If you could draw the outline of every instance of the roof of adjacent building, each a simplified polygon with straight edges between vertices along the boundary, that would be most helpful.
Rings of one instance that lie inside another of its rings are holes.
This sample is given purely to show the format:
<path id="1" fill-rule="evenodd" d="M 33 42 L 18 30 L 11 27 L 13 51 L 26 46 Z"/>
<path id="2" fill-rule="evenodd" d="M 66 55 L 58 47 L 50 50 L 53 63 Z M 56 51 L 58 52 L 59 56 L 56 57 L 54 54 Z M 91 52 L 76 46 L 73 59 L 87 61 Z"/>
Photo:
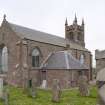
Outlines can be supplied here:
<path id="1" fill-rule="evenodd" d="M 65 69 L 80 70 L 85 70 L 89 69 L 85 64 L 81 64 L 80 61 L 75 58 L 71 55 L 72 54 L 67 51 L 59 51 L 54 53 L 53 53 L 48 56 L 46 60 L 42 63 L 41 68 L 46 69 Z"/>
<path id="2" fill-rule="evenodd" d="M 66 47 L 67 42 L 66 39 L 58 36 L 49 34 L 47 33 L 32 29 L 22 26 L 18 25 L 8 22 L 9 25 L 14 32 L 16 32 L 16 34 L 20 37 L 24 39 L 25 37 L 27 39 L 36 41 L 41 42 L 47 43 L 60 46 L 65 47 Z M 69 42 L 70 46 L 70 48 L 81 50 L 90 52 L 89 51 L 89 50 L 84 47 L 83 47 L 78 44 L 71 42 Z"/>
<path id="3" fill-rule="evenodd" d="M 101 50 L 96 50 L 95 53 L 95 57 L 96 59 L 100 59 L 105 58 L 105 50 L 99 51 Z"/>

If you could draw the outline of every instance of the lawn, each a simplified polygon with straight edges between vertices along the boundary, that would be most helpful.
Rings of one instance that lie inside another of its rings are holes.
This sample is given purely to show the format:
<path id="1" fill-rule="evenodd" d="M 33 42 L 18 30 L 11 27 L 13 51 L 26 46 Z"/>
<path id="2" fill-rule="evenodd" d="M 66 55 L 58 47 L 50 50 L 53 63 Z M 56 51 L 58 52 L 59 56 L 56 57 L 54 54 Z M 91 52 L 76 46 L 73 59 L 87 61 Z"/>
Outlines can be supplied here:
<path id="1" fill-rule="evenodd" d="M 22 89 L 13 87 L 9 87 L 9 91 L 10 95 L 9 100 L 9 105 L 96 105 L 97 99 L 97 89 L 94 87 L 90 89 L 91 91 L 91 93 L 89 97 L 83 97 L 79 96 L 78 90 L 74 89 L 70 90 L 66 90 L 62 91 L 61 99 L 60 103 L 53 103 L 51 100 L 52 94 L 51 96 L 51 91 L 49 90 L 45 90 L 37 89 L 37 97 L 35 98 L 34 99 L 28 96 L 27 95 Z M 0 105 L 4 105 L 2 101 L 0 101 Z"/>

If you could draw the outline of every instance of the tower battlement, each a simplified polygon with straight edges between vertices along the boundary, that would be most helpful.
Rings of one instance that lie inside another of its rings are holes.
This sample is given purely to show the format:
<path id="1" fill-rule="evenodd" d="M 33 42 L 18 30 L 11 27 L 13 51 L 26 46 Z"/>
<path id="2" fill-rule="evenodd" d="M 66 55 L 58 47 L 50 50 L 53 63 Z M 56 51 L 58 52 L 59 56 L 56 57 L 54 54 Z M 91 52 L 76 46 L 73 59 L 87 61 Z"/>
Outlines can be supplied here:
<path id="1" fill-rule="evenodd" d="M 75 18 L 72 25 L 68 25 L 68 22 L 66 18 L 65 25 L 65 39 L 66 39 L 73 42 L 78 44 L 84 47 L 85 47 L 84 34 L 84 21 L 83 19 L 81 25 L 78 25 L 77 18 L 75 14 Z"/>

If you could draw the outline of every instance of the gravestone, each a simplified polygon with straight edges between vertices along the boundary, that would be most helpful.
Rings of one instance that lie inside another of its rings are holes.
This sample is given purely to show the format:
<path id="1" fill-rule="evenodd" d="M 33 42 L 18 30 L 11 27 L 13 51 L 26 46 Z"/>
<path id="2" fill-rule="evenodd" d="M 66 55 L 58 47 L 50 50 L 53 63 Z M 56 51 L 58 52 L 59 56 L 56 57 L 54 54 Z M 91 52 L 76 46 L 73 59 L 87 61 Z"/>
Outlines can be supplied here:
<path id="1" fill-rule="evenodd" d="M 36 85 L 36 81 L 37 83 L 36 79 L 31 79 L 31 82 L 29 79 L 30 83 L 29 81 L 29 87 L 28 92 L 29 90 L 29 96 L 31 96 L 33 98 L 37 97 L 36 96 L 36 90 L 37 92 Z"/>
<path id="2" fill-rule="evenodd" d="M 7 91 L 5 90 L 4 89 L 3 95 L 4 105 L 9 105 L 9 95 Z"/>
<path id="3" fill-rule="evenodd" d="M 98 101 L 99 105 L 105 105 L 105 68 L 101 70 L 97 73 L 97 81 L 98 93 L 99 97 L 98 95 L 99 99 Z"/>
<path id="4" fill-rule="evenodd" d="M 47 80 L 43 80 L 42 83 L 41 88 L 46 89 L 47 87 Z"/>
<path id="5" fill-rule="evenodd" d="M 33 89 L 32 87 L 32 91 L 31 95 L 32 93 L 32 98 L 35 98 L 36 96 L 36 92 L 35 88 Z"/>
<path id="6" fill-rule="evenodd" d="M 89 89 L 88 80 L 86 76 L 82 75 L 81 75 L 78 80 L 79 87 L 79 91 L 81 96 L 89 96 Z"/>
<path id="7" fill-rule="evenodd" d="M 8 84 L 5 80 L 3 83 L 3 98 L 2 98 L 4 102 L 4 105 L 9 105 L 9 93 Z"/>
<path id="8" fill-rule="evenodd" d="M 0 78 L 0 98 L 4 97 L 3 96 L 3 78 Z"/>
<path id="9" fill-rule="evenodd" d="M 35 98 L 36 96 L 36 90 L 33 88 L 29 88 L 28 91 L 29 91 L 29 95 L 30 97 Z"/>
<path id="10" fill-rule="evenodd" d="M 32 97 L 35 98 L 37 94 L 37 88 L 36 90 L 37 80 L 35 79 L 36 78 L 32 79 Z"/>
<path id="11" fill-rule="evenodd" d="M 60 102 L 61 92 L 60 84 L 58 79 L 53 79 L 52 94 L 52 101 L 55 102 Z"/>

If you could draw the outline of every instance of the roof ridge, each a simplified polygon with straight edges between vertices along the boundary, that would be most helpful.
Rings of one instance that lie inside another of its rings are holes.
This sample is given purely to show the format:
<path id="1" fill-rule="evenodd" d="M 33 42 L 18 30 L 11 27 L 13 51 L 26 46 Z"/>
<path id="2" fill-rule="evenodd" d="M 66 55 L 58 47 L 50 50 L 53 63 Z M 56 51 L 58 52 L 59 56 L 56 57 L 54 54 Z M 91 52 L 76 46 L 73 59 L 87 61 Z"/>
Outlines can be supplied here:
<path id="1" fill-rule="evenodd" d="M 64 52 L 66 64 L 67 65 L 67 69 L 71 69 L 70 68 L 68 57 L 68 52 L 66 51 Z"/>

